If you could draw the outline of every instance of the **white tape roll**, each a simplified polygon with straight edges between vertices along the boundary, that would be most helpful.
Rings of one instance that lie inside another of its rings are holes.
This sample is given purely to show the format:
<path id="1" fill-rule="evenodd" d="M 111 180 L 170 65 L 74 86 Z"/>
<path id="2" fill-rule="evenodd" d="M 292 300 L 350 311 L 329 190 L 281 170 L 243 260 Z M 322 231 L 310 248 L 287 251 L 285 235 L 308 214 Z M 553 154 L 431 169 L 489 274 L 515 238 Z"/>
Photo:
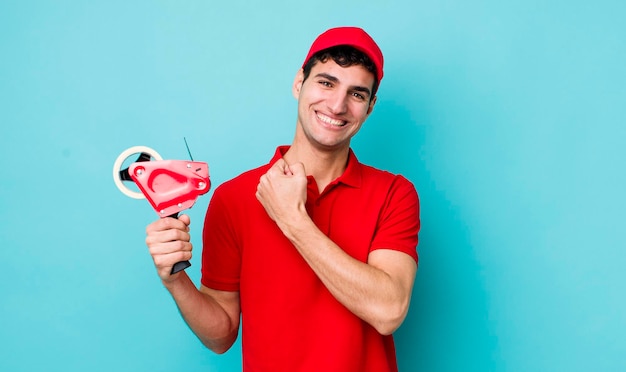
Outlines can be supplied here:
<path id="1" fill-rule="evenodd" d="M 154 150 L 148 147 L 144 146 L 134 146 L 126 150 L 121 153 L 116 160 L 113 167 L 113 175 L 114 183 L 122 193 L 132 198 L 139 199 L 145 198 L 145 196 L 140 192 L 133 191 L 127 188 L 122 181 L 120 177 L 120 171 L 124 161 L 134 154 L 146 153 L 156 160 L 162 160 L 162 157 Z"/>

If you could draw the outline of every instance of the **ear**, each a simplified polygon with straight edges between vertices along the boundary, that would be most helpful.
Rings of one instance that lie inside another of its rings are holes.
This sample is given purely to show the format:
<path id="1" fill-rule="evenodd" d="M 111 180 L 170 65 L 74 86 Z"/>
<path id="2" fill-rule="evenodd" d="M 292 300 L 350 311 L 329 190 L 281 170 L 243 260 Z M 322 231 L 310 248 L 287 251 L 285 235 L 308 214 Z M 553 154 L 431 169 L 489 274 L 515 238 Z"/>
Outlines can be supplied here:
<path id="1" fill-rule="evenodd" d="M 368 111 L 367 110 L 367 115 L 369 116 L 373 110 L 375 104 L 377 100 L 377 96 L 374 96 L 371 100 L 369 104 Z"/>
<path id="2" fill-rule="evenodd" d="M 292 87 L 292 93 L 294 97 L 294 98 L 299 99 L 300 92 L 304 81 L 304 74 L 303 69 L 300 69 L 297 73 L 294 79 L 294 81 Z"/>

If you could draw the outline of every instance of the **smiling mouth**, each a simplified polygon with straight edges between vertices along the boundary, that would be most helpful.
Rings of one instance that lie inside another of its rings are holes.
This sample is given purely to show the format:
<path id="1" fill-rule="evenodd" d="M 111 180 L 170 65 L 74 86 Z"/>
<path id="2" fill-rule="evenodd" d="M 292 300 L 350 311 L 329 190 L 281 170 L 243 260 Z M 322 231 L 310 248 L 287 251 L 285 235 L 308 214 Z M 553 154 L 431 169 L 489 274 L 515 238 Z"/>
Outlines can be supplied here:
<path id="1" fill-rule="evenodd" d="M 346 121 L 334 119 L 331 118 L 316 111 L 316 115 L 318 119 L 325 123 L 336 127 L 340 127 L 345 125 Z"/>

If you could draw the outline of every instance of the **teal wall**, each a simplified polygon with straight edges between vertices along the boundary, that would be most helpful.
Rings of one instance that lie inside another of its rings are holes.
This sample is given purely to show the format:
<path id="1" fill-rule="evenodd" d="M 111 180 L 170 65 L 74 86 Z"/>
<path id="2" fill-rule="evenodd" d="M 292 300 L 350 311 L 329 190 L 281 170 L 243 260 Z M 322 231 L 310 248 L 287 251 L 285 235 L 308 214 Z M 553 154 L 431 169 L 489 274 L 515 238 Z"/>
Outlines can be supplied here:
<path id="1" fill-rule="evenodd" d="M 221 357 L 206 351 L 180 319 L 175 306 L 157 278 L 143 241 L 145 224 L 157 217 L 146 202 L 125 198 L 114 186 L 110 172 L 117 154 L 133 145 L 148 145 L 167 158 L 187 159 L 183 138 L 187 138 L 195 159 L 208 161 L 214 185 L 268 160 L 277 144 L 290 143 L 294 129 L 296 104 L 289 87 L 314 35 L 335 25 L 361 25 L 377 39 L 388 62 L 375 111 L 352 145 L 362 161 L 408 176 L 419 190 L 422 206 L 421 258 L 410 315 L 397 334 L 399 364 L 404 371 L 626 371 L 626 236 L 623 232 L 626 182 L 626 4 L 622 1 L 345 1 L 327 0 L 304 2 L 200 1 L 32 1 L 2 0 L 0 6 L 0 164 L 2 168 L 0 202 L 0 371 L 240 371 L 240 344 Z M 202 197 L 190 212 L 196 253 L 189 274 L 198 283 L 201 224 L 210 195 Z"/>

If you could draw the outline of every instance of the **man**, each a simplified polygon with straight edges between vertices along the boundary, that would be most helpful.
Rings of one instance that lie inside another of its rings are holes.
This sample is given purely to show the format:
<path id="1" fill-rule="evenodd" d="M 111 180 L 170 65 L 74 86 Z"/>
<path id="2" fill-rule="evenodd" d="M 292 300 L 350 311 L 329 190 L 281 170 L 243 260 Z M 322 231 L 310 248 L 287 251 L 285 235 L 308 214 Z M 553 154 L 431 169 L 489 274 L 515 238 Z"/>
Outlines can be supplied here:
<path id="1" fill-rule="evenodd" d="M 279 147 L 269 164 L 247 172 L 219 186 L 215 191 L 207 211 L 204 225 L 201 287 L 197 289 L 185 272 L 169 275 L 173 263 L 191 258 L 189 216 L 161 219 L 148 226 L 146 241 L 163 284 L 171 293 L 188 325 L 207 347 L 220 354 L 228 350 L 237 338 L 241 316 L 243 365 L 244 371 L 398 371 L 392 334 L 400 325 L 407 313 L 417 266 L 416 244 L 419 227 L 419 204 L 415 187 L 405 178 L 361 164 L 350 148 L 350 141 L 373 110 L 377 88 L 383 76 L 383 55 L 373 39 L 360 28 L 341 27 L 328 30 L 316 39 L 295 78 L 292 91 L 298 102 L 297 125 L 292 145 Z"/>

